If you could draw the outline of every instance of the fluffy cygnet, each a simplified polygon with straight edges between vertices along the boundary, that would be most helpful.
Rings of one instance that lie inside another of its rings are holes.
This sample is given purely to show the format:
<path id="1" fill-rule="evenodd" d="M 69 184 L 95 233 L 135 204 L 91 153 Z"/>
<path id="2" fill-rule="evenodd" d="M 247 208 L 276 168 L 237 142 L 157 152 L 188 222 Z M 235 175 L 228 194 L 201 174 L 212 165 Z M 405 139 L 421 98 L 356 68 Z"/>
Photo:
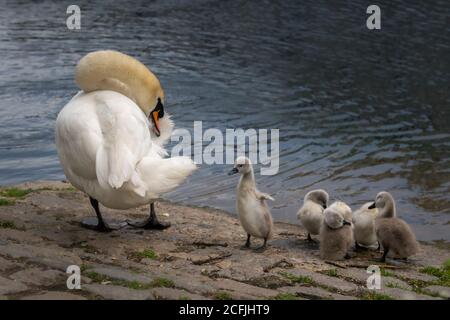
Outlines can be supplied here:
<path id="1" fill-rule="evenodd" d="M 297 217 L 300 221 L 308 233 L 308 240 L 312 241 L 311 235 L 318 235 L 323 221 L 323 212 L 327 206 L 329 198 L 328 193 L 324 190 L 320 189 L 316 189 L 309 192 L 305 195 L 303 205 L 297 213 Z"/>
<path id="2" fill-rule="evenodd" d="M 383 191 L 377 194 L 375 201 L 369 208 L 369 209 L 377 207 L 378 211 L 378 216 L 375 222 L 375 227 L 377 238 L 384 251 L 381 261 L 384 263 L 388 254 L 390 251 L 394 257 L 406 260 L 410 256 L 416 254 L 419 250 L 419 245 L 414 234 L 408 224 L 403 220 L 396 217 L 396 210 L 395 201 L 391 194 Z"/>
<path id="3" fill-rule="evenodd" d="M 273 225 L 273 220 L 268 206 L 267 205 L 265 200 L 274 200 L 270 195 L 261 192 L 257 190 L 251 160 L 245 157 L 238 157 L 235 162 L 234 168 L 229 173 L 229 175 L 237 173 L 241 174 L 237 189 L 237 210 L 240 222 L 247 235 L 247 240 L 245 244 L 246 249 L 250 247 L 250 240 L 251 236 L 258 238 L 264 239 L 264 244 L 258 249 L 263 251 L 266 247 L 267 241 L 272 235 Z"/>
<path id="4" fill-rule="evenodd" d="M 363 205 L 357 210 L 353 214 L 353 220 L 355 244 L 357 249 L 361 249 L 361 247 L 373 247 L 378 245 L 377 238 L 375 230 L 375 221 L 377 214 L 378 210 L 376 208 L 370 209 L 369 208 L 372 204 L 372 202 L 368 202 Z"/>
<path id="5" fill-rule="evenodd" d="M 350 258 L 348 252 L 353 244 L 353 235 L 351 222 L 352 220 L 352 212 L 350 207 L 343 202 L 333 202 L 331 206 L 324 210 L 324 219 L 320 231 L 320 255 L 322 259 L 329 260 L 341 260 L 345 258 Z"/>

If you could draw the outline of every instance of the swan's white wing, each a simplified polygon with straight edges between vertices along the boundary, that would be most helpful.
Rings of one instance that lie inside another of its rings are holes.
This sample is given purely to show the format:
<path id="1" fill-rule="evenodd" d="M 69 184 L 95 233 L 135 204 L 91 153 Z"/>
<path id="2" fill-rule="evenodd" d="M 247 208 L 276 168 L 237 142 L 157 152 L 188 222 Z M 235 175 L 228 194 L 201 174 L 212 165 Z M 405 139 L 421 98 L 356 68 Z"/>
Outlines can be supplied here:
<path id="1" fill-rule="evenodd" d="M 152 156 L 147 156 L 140 161 L 136 170 L 139 179 L 145 184 L 145 188 L 148 196 L 152 198 L 157 198 L 161 194 L 169 191 L 173 189 L 183 182 L 197 167 L 191 159 L 187 157 L 180 157 L 164 158 Z"/>
<path id="2" fill-rule="evenodd" d="M 148 153 L 151 146 L 148 123 L 146 121 L 144 116 L 140 114 L 140 110 L 133 112 L 133 108 L 124 108 L 124 106 L 118 106 L 119 101 L 108 99 L 99 99 L 97 102 L 97 112 L 103 138 L 103 142 L 98 149 L 96 156 L 96 172 L 99 183 L 104 187 L 108 185 L 114 188 L 119 188 L 126 182 L 130 181 L 134 173 L 138 162 Z"/>

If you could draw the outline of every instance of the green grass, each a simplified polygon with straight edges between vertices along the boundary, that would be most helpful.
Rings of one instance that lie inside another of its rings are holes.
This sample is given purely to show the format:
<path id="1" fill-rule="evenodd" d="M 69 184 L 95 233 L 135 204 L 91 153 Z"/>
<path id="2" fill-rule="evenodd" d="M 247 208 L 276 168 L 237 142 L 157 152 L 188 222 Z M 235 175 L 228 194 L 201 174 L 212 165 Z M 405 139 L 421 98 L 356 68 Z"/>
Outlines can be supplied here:
<path id="1" fill-rule="evenodd" d="M 298 300 L 298 297 L 293 294 L 289 293 L 281 293 L 272 298 L 275 300 Z"/>
<path id="2" fill-rule="evenodd" d="M 423 273 L 434 276 L 438 278 L 438 281 L 433 281 L 432 284 L 437 285 L 447 286 L 450 287 L 450 260 L 447 260 L 442 266 L 438 267 L 432 266 L 428 266 L 423 268 L 419 270 L 422 274 Z"/>
<path id="3" fill-rule="evenodd" d="M 187 296 L 181 296 L 177 299 L 180 300 L 191 300 L 191 298 Z"/>
<path id="4" fill-rule="evenodd" d="M 140 260 L 145 258 L 152 259 L 157 259 L 158 257 L 157 253 L 152 249 L 144 249 L 144 250 L 136 252 L 134 252 L 130 254 L 130 258 L 136 260 Z"/>
<path id="5" fill-rule="evenodd" d="M 324 270 L 323 274 L 333 277 L 338 277 L 338 274 L 337 269 L 330 269 L 325 271 Z"/>
<path id="6" fill-rule="evenodd" d="M 366 293 L 362 298 L 365 300 L 393 300 L 395 299 L 386 294 L 382 294 L 374 292 L 368 292 L 370 293 Z"/>
<path id="7" fill-rule="evenodd" d="M 18 229 L 14 222 L 10 221 L 1 221 L 0 219 L 0 228 L 7 229 Z"/>
<path id="8" fill-rule="evenodd" d="M 0 198 L 0 206 L 10 206 L 15 204 L 15 201 L 13 200 L 11 200 Z"/>
<path id="9" fill-rule="evenodd" d="M 395 274 L 394 273 L 389 271 L 384 268 L 380 268 L 380 272 L 381 276 L 386 277 L 395 277 Z"/>
<path id="10" fill-rule="evenodd" d="M 219 300 L 232 300 L 232 296 L 229 293 L 221 291 L 219 291 L 214 294 L 214 299 Z"/>
<path id="11" fill-rule="evenodd" d="M 12 188 L 8 188 L 0 191 L 0 195 L 7 197 L 13 198 L 17 198 L 22 199 L 27 195 L 33 191 L 30 189 L 24 189 Z"/>
<path id="12" fill-rule="evenodd" d="M 385 284 L 386 287 L 391 288 L 396 288 L 406 290 L 407 290 L 409 289 L 396 283 L 390 282 L 389 282 Z"/>
<path id="13" fill-rule="evenodd" d="M 112 285 L 116 285 L 130 288 L 136 290 L 143 290 L 158 287 L 162 287 L 171 288 L 175 287 L 175 286 L 172 280 L 164 278 L 155 278 L 152 282 L 148 283 L 143 283 L 136 281 L 130 281 L 115 279 L 92 271 L 85 274 L 92 280 L 97 283 L 102 283 L 107 281 L 111 283 Z"/>
<path id="14" fill-rule="evenodd" d="M 149 284 L 153 287 L 159 287 L 174 288 L 175 286 L 174 282 L 172 280 L 164 278 L 156 278 Z"/>
<path id="15" fill-rule="evenodd" d="M 292 282 L 298 284 L 308 284 L 313 285 L 314 283 L 313 279 L 311 277 L 307 276 L 297 276 L 287 272 L 280 272 L 279 274 L 281 275 Z"/>

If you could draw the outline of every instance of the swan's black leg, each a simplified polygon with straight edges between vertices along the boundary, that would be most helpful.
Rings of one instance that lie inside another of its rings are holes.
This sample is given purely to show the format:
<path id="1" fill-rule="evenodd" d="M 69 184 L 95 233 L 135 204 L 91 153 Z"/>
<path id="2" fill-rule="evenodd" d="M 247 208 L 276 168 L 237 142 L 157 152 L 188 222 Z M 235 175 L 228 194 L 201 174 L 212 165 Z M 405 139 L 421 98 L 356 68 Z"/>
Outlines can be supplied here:
<path id="1" fill-rule="evenodd" d="M 166 222 L 160 222 L 157 217 L 156 214 L 154 204 L 155 203 L 151 203 L 150 208 L 150 214 L 148 218 L 141 222 L 134 223 L 127 221 L 128 224 L 136 228 L 151 229 L 162 230 L 167 228 L 170 227 L 170 223 Z"/>
<path id="2" fill-rule="evenodd" d="M 97 216 L 96 220 L 93 219 L 95 218 L 88 218 L 82 221 L 81 224 L 84 227 L 88 229 L 95 230 L 101 232 L 110 232 L 116 228 L 114 228 L 110 227 L 104 220 L 102 216 L 99 208 L 99 204 L 97 200 L 89 196 L 90 202 L 95 211 Z"/>

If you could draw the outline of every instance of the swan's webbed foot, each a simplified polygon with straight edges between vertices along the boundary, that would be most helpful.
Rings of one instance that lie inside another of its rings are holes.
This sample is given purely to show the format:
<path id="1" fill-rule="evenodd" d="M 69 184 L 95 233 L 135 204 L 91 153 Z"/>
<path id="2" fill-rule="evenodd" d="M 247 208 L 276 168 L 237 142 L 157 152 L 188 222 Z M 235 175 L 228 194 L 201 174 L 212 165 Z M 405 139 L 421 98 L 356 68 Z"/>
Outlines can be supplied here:
<path id="1" fill-rule="evenodd" d="M 98 218 L 90 217 L 85 219 L 81 222 L 81 226 L 88 229 L 93 230 L 100 232 L 110 232 L 114 230 L 117 230 L 125 226 L 124 224 L 109 224 L 104 220 L 102 216 L 99 208 L 99 204 L 97 200 L 91 197 L 90 198 L 90 202 L 96 213 L 97 217 Z"/>
<path id="2" fill-rule="evenodd" d="M 110 224 L 103 220 L 97 220 L 99 219 L 92 217 L 90 217 L 85 219 L 80 223 L 82 227 L 86 228 L 87 229 L 94 230 L 100 232 L 105 232 L 105 233 L 120 229 L 121 228 L 125 226 L 127 224 Z"/>
<path id="3" fill-rule="evenodd" d="M 154 203 L 152 203 L 150 207 L 150 216 L 146 219 L 144 221 L 138 222 L 133 222 L 127 221 L 128 225 L 129 225 L 136 228 L 148 229 L 163 230 L 168 228 L 172 225 L 168 222 L 160 222 L 157 217 L 156 214 L 154 207 Z"/>

